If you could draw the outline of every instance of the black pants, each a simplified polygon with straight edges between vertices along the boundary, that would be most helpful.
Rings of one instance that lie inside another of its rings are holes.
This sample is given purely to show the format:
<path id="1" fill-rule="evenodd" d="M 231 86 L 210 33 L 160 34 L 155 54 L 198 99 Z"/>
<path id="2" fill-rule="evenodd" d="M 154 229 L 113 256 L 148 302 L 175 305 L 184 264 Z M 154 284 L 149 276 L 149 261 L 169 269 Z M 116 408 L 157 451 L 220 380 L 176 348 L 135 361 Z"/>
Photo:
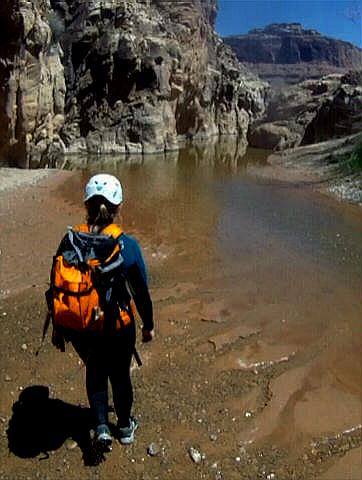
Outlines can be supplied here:
<path id="1" fill-rule="evenodd" d="M 118 427 L 128 427 L 133 400 L 133 390 L 130 375 L 130 367 L 135 345 L 135 325 L 131 324 L 119 330 L 108 333 L 98 332 L 72 333 L 67 337 L 85 364 L 86 368 L 86 386 L 89 403 L 94 414 L 96 425 L 108 423 L 108 378 L 111 384 L 115 411 L 118 418 Z"/>

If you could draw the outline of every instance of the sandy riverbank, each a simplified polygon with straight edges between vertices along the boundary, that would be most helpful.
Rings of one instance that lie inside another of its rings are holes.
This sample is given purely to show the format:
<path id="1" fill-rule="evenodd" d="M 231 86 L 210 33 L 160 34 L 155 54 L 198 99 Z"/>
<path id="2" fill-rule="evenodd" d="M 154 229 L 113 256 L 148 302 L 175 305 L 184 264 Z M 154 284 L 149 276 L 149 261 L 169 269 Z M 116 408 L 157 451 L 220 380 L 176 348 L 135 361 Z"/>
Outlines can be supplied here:
<path id="1" fill-rule="evenodd" d="M 36 185 L 42 180 L 49 177 L 53 179 L 65 176 L 60 171 L 49 169 L 27 170 L 23 169 L 9 168 L 0 167 L 0 193 L 6 191 L 13 190 L 17 189 L 21 187 L 32 186 Z"/>
<path id="2" fill-rule="evenodd" d="M 261 168 L 250 166 L 250 173 L 262 178 L 300 184 L 343 201 L 348 202 L 362 206 L 362 173 L 349 173 L 337 168 L 340 158 L 351 154 L 361 139 L 361 134 L 356 134 L 351 136 L 296 148 L 271 154 L 268 158 L 267 165 Z"/>
<path id="3" fill-rule="evenodd" d="M 147 480 L 159 478 L 172 480 L 209 479 L 254 480 L 258 478 L 279 480 L 323 478 L 338 480 L 338 471 L 348 472 L 344 480 L 359 480 L 361 447 L 359 366 L 360 338 L 355 328 L 359 316 L 353 295 L 321 272 L 316 272 L 306 259 L 300 262 L 303 276 L 288 284 L 288 296 L 275 279 L 279 267 L 259 261 L 254 271 L 246 265 L 241 289 L 235 290 L 234 272 L 221 270 L 213 264 L 203 266 L 206 256 L 204 251 L 190 259 L 176 232 L 172 238 L 163 238 L 159 230 L 156 238 L 136 229 L 134 233 L 141 238 L 150 272 L 157 327 L 155 343 L 139 347 L 145 367 L 133 371 L 136 392 L 135 411 L 141 425 L 134 446 L 125 449 L 116 444 L 105 462 L 95 465 L 86 438 L 89 419 L 84 389 L 84 371 L 71 347 L 63 354 L 56 351 L 47 339 L 40 355 L 34 356 L 39 344 L 45 309 L 44 295 L 52 256 L 66 225 L 78 223 L 84 214 L 82 205 L 73 203 L 64 192 L 80 189 L 83 181 L 75 172 L 45 172 L 41 179 L 36 174 L 28 188 L 20 190 L 18 181 L 8 180 L 13 195 L 0 194 L 1 237 L 0 306 L 1 337 L 0 396 L 0 480 L 22 480 L 35 478 L 57 480 L 61 477 L 80 480 L 129 478 Z M 194 463 L 190 456 L 191 446 L 201 453 L 200 463 Z M 306 303 L 301 295 L 301 288 L 307 283 L 311 293 Z M 153 458 L 146 453 L 151 442 L 157 444 L 158 452 Z M 149 219 L 149 211 L 140 210 L 138 214 Z M 275 302 L 276 295 L 282 295 L 281 303 Z"/>

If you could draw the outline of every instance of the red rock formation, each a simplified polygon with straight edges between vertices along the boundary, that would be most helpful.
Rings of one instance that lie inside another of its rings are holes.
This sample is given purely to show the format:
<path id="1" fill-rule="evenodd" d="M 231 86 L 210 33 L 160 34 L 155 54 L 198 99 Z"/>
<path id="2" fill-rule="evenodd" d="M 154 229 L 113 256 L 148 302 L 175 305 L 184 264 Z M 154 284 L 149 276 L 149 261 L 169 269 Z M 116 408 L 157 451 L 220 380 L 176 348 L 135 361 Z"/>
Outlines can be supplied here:
<path id="1" fill-rule="evenodd" d="M 273 24 L 261 29 L 251 30 L 248 34 L 225 37 L 224 41 L 233 49 L 240 61 L 248 65 L 248 67 L 262 78 L 275 84 L 280 83 L 295 83 L 310 78 L 316 78 L 329 73 L 342 73 L 351 69 L 362 69 L 362 50 L 348 42 L 326 37 L 314 30 L 307 30 L 297 23 L 291 24 Z"/>

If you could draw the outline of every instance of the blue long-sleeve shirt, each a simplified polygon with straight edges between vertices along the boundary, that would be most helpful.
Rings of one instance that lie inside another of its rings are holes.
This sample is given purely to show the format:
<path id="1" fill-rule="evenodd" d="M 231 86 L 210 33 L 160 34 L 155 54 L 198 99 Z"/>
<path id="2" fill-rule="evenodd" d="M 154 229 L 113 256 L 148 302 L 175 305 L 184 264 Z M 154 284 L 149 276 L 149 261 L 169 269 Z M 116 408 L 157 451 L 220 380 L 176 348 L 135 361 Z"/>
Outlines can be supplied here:
<path id="1" fill-rule="evenodd" d="M 135 304 L 144 326 L 148 330 L 152 330 L 154 325 L 153 322 L 153 307 L 148 288 L 147 272 L 141 249 L 137 241 L 132 237 L 124 233 L 123 232 L 120 238 L 121 253 L 124 261 L 123 266 L 128 285 Z"/>

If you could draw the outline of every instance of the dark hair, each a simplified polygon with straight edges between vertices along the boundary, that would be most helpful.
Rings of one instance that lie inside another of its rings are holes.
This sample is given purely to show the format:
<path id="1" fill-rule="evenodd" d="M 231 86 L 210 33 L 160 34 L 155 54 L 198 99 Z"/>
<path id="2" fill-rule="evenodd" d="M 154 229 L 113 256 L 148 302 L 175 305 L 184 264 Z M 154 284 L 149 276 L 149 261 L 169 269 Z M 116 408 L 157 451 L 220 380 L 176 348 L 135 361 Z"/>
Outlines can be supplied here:
<path id="1" fill-rule="evenodd" d="M 90 198 L 85 204 L 87 211 L 87 221 L 88 225 L 92 227 L 97 231 L 113 222 L 115 216 L 118 212 L 119 206 L 111 203 L 102 196 L 97 195 Z"/>

